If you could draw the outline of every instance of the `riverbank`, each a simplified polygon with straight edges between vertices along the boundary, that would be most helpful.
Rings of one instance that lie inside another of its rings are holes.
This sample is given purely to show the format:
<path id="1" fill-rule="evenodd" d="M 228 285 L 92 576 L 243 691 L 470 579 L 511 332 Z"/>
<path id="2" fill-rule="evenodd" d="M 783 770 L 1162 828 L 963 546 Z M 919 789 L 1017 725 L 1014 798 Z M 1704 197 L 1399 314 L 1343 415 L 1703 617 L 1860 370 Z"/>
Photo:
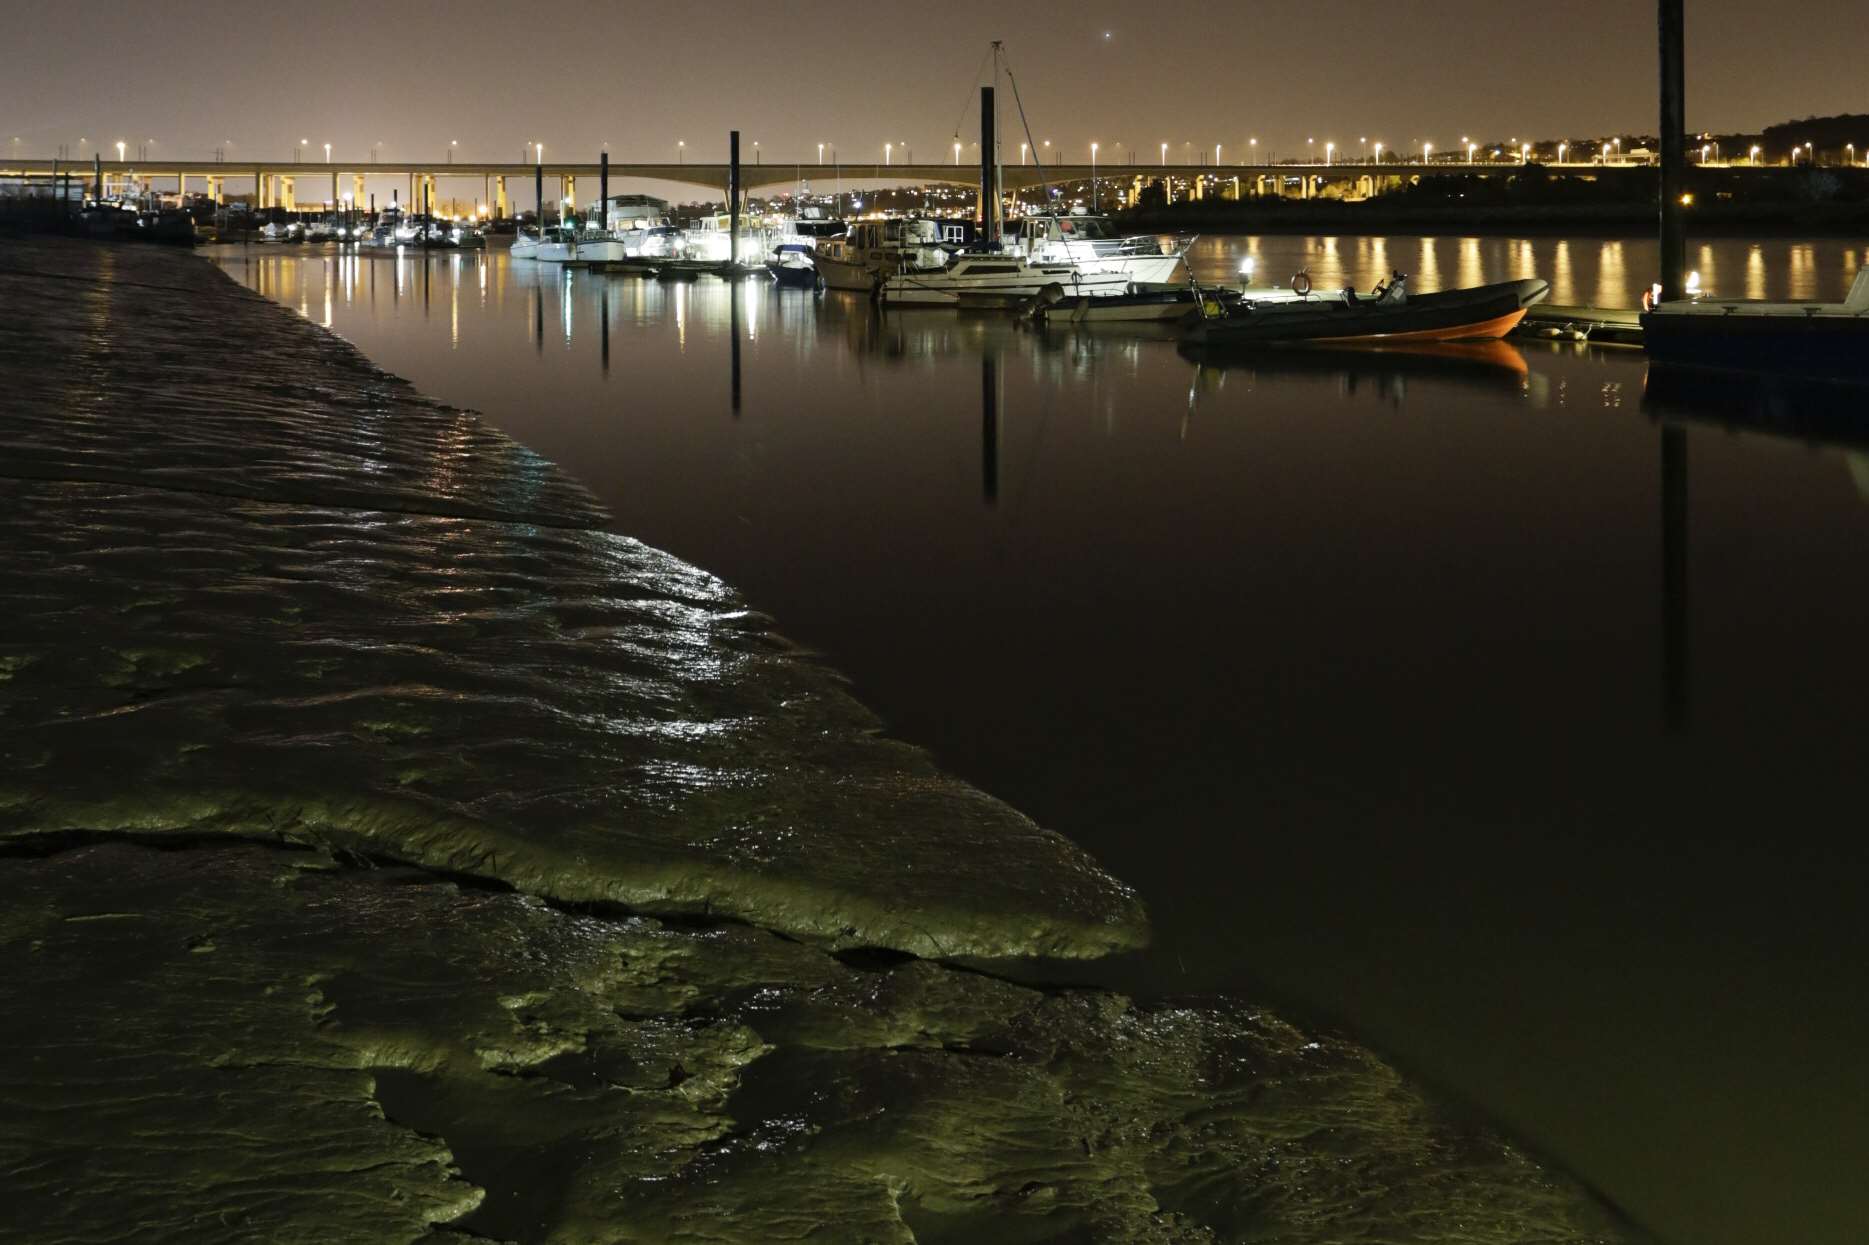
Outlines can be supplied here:
<path id="1" fill-rule="evenodd" d="M 1587 1193 L 1421 1095 L 1361 1048 L 1238 1003 L 1140 1004 L 1104 991 L 1028 989 L 952 963 L 965 957 L 1098 956 L 1139 946 L 1148 932 L 1138 899 L 1079 849 L 892 741 L 829 673 L 708 574 L 620 534 L 577 483 L 468 412 L 431 402 L 327 333 L 181 253 L 45 240 L 0 245 L 0 371 L 12 400 L 0 417 L 0 589 L 9 605 L 0 640 L 0 941 L 15 967 L 0 987 L 8 1056 L 0 1153 L 12 1215 L 62 1240 L 108 1239 L 126 1222 L 199 1240 L 424 1240 L 457 1230 L 514 1240 L 800 1240 L 814 1233 L 882 1240 L 1094 1239 L 1631 1239 Z"/>

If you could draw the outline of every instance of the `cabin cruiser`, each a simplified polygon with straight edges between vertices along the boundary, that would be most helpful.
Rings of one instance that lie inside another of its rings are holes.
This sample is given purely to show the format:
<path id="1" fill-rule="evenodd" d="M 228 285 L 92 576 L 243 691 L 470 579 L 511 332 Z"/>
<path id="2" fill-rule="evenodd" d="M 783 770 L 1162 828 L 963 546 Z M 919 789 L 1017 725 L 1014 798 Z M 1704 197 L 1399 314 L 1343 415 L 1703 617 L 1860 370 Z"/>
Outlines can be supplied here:
<path id="1" fill-rule="evenodd" d="M 1087 271 L 1073 263 L 1031 263 L 1018 256 L 987 252 L 963 252 L 938 269 L 919 269 L 883 276 L 879 289 L 881 302 L 893 305 L 938 305 L 957 306 L 971 300 L 988 301 L 1022 298 L 1124 295 L 1130 291 L 1130 278 L 1121 272 Z"/>
<path id="2" fill-rule="evenodd" d="M 275 222 L 266 223 L 258 232 L 257 241 L 265 243 L 284 243 L 300 241 L 303 233 L 302 226 L 297 222 Z"/>
<path id="3" fill-rule="evenodd" d="M 813 262 L 826 288 L 871 291 L 883 276 L 905 272 L 934 271 L 944 268 L 952 257 L 970 238 L 972 222 L 909 218 L 853 222 L 846 235 L 816 238 Z"/>
<path id="4" fill-rule="evenodd" d="M 1177 274 L 1182 269 L 1188 242 L 1180 240 L 1167 244 L 1153 234 L 1122 236 L 1108 217 L 1104 216 L 1045 214 L 1007 222 L 1002 247 L 1038 262 L 1073 262 L 1086 270 L 1121 271 L 1137 284 L 1169 284 L 1181 279 Z"/>
<path id="5" fill-rule="evenodd" d="M 696 262 L 725 264 L 736 257 L 733 234 L 733 217 L 727 213 L 719 213 L 704 218 L 681 234 L 680 257 Z M 737 259 L 743 263 L 757 263 L 770 249 L 773 243 L 764 227 L 743 217 L 740 222 L 737 251 Z"/>
<path id="6" fill-rule="evenodd" d="M 638 225 L 621 234 L 627 258 L 633 260 L 669 259 L 677 257 L 683 232 L 663 218 L 651 223 Z"/>

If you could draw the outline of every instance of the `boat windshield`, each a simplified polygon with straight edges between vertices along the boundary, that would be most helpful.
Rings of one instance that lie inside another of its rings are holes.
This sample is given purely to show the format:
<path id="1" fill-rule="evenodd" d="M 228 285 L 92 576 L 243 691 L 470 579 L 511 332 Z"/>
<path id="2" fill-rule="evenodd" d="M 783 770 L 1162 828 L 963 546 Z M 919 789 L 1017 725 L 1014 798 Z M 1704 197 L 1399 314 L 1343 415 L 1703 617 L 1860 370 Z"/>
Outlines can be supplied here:
<path id="1" fill-rule="evenodd" d="M 1106 217 L 1062 217 L 1059 221 L 1059 228 L 1062 235 L 1068 238 L 1089 240 L 1112 239 L 1119 236 Z"/>

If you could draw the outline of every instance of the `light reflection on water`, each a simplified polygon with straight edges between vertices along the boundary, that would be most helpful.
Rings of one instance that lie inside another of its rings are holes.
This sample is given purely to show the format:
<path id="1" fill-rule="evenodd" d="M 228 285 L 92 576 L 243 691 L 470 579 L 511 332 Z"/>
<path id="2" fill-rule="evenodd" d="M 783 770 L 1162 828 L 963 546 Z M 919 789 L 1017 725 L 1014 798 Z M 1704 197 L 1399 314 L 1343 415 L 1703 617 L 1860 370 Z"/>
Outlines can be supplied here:
<path id="1" fill-rule="evenodd" d="M 229 272 L 292 308 L 328 303 L 334 329 L 438 399 L 478 409 L 594 489 L 624 530 L 719 574 L 846 674 L 897 734 L 931 747 L 945 765 L 1086 845 L 1152 904 L 1158 949 L 1105 979 L 1145 993 L 1239 989 L 1330 1016 L 1512 1125 L 1677 1241 L 1833 1240 L 1869 1208 L 1825 1173 L 1869 1163 L 1857 956 L 1860 848 L 1822 848 L 1822 827 L 1850 824 L 1859 796 L 1861 638 L 1869 624 L 1869 520 L 1860 461 L 1805 435 L 1805 396 L 1688 388 L 1661 406 L 1639 353 L 1542 344 L 1445 347 L 1403 354 L 1286 352 L 1218 364 L 1184 358 L 1166 331 L 1070 331 L 935 311 L 880 315 L 860 297 L 556 272 L 503 255 L 339 259 L 257 248 L 214 252 Z M 1249 254 L 1266 284 L 1307 265 L 1322 289 L 1409 269 L 1418 288 L 1539 272 L 1584 301 L 1633 306 L 1653 264 L 1646 239 L 1202 238 L 1196 267 L 1230 275 Z M 1702 270 L 1768 297 L 1840 297 L 1859 254 L 1836 243 L 1695 243 Z"/>
<path id="2" fill-rule="evenodd" d="M 1657 278 L 1658 249 L 1652 238 L 1389 237 L 1357 240 L 1356 246 L 1331 236 L 1268 235 L 1261 237 L 1208 236 L 1197 240 L 1193 252 L 1194 272 L 1203 280 L 1236 282 L 1239 259 L 1251 254 L 1256 264 L 1255 285 L 1283 286 L 1292 274 L 1308 268 L 1317 289 L 1334 290 L 1348 284 L 1365 291 L 1395 266 L 1410 274 L 1412 287 L 1423 291 L 1535 276 L 1553 281 L 1551 302 L 1631 309 L 1639 305 L 1643 288 Z M 1697 266 L 1708 294 L 1787 300 L 1842 300 L 1866 252 L 1844 240 L 1805 242 L 1783 240 L 1695 239 L 1690 247 L 1691 266 Z M 1748 276 L 1742 286 L 1730 277 L 1745 267 Z M 1757 282 L 1753 282 L 1752 256 L 1757 256 Z"/>

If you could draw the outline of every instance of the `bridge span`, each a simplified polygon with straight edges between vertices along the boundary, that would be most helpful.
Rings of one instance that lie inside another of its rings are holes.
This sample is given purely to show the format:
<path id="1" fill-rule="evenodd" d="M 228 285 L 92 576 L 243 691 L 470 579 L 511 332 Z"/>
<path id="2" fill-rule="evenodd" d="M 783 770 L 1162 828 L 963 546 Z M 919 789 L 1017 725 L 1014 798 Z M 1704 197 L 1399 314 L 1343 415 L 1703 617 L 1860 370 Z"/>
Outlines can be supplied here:
<path id="1" fill-rule="evenodd" d="M 260 207 L 296 208 L 299 202 L 365 204 L 365 179 L 394 178 L 407 183 L 411 203 L 437 197 L 444 184 L 458 195 L 460 180 L 480 180 L 488 207 L 502 217 L 532 204 L 535 180 L 542 177 L 554 203 L 578 204 L 580 179 L 593 190 L 602 168 L 598 162 L 381 162 L 355 163 L 192 161 L 63 161 L 52 159 L 14 159 L 0 165 L 0 176 L 86 180 L 100 172 L 106 186 L 164 188 L 170 180 L 181 194 L 195 187 L 218 202 L 248 186 Z M 1308 197 L 1335 183 L 1365 195 L 1425 175 L 1511 176 L 1527 170 L 1521 161 L 1410 161 L 1310 163 L 1186 163 L 1010 164 L 1001 171 L 1005 191 L 1024 191 L 1047 185 L 1106 182 L 1133 195 L 1141 186 L 1166 179 L 1197 197 L 1217 193 L 1232 197 L 1280 193 Z M 746 192 L 770 191 L 808 182 L 819 194 L 834 184 L 861 188 L 894 182 L 978 186 L 978 165 L 942 163 L 827 163 L 741 164 L 741 187 Z M 608 167 L 613 186 L 634 181 L 671 182 L 726 197 L 732 171 L 727 163 L 667 162 L 612 162 Z M 1654 167 L 1635 163 L 1546 163 L 1531 166 L 1573 176 L 1653 179 Z M 1768 166 L 1718 165 L 1737 171 Z"/>

